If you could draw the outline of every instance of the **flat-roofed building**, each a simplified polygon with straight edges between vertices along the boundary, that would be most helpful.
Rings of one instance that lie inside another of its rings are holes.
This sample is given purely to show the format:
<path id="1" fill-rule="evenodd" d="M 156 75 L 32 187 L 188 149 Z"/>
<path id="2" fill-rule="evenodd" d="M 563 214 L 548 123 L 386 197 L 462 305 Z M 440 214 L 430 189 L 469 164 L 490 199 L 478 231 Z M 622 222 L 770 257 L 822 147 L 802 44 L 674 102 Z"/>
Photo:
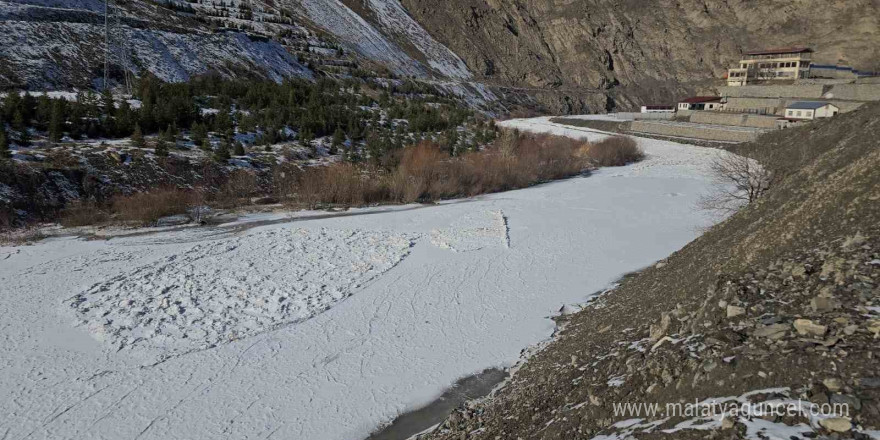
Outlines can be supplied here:
<path id="1" fill-rule="evenodd" d="M 840 110 L 837 106 L 827 102 L 799 101 L 786 106 L 785 115 L 785 119 L 796 120 L 812 120 L 820 118 L 825 118 L 832 117 L 838 114 Z"/>
<path id="2" fill-rule="evenodd" d="M 677 110 L 719 110 L 723 108 L 722 98 L 714 96 L 696 96 L 687 98 L 678 102 Z"/>
<path id="3" fill-rule="evenodd" d="M 675 107 L 671 106 L 663 105 L 646 105 L 641 107 L 641 113 L 671 113 L 675 111 Z"/>
<path id="4" fill-rule="evenodd" d="M 784 48 L 750 51 L 745 53 L 739 63 L 738 67 L 729 69 L 727 81 L 728 86 L 743 86 L 756 81 L 793 80 L 809 77 L 813 50 L 805 47 Z"/>

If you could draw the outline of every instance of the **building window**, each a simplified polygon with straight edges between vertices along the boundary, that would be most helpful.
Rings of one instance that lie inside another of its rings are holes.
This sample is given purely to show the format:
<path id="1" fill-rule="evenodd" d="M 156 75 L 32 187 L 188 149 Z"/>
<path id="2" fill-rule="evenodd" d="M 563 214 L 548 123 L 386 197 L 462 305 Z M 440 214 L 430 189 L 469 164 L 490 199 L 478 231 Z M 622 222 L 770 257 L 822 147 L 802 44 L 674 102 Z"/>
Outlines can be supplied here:
<path id="1" fill-rule="evenodd" d="M 801 111 L 797 111 L 797 112 L 796 116 L 800 117 L 802 116 L 802 112 Z"/>
<path id="2" fill-rule="evenodd" d="M 788 116 L 792 116 L 794 115 L 794 111 L 792 110 L 788 110 L 787 114 Z"/>

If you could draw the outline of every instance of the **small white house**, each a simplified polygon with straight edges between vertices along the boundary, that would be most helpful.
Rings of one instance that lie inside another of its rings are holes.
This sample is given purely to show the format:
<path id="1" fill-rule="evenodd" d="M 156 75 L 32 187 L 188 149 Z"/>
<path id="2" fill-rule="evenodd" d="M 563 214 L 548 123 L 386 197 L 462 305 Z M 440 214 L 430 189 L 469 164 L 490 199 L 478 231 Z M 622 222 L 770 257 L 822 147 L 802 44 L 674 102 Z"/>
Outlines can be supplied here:
<path id="1" fill-rule="evenodd" d="M 700 111 L 707 110 L 720 110 L 723 108 L 722 97 L 706 96 L 696 96 L 694 97 L 686 98 L 678 103 L 678 110 L 696 110 Z"/>
<path id="2" fill-rule="evenodd" d="M 646 106 L 641 106 L 641 113 L 672 113 L 676 110 L 673 106 L 653 105 L 648 105 Z"/>
<path id="3" fill-rule="evenodd" d="M 812 120 L 820 118 L 827 118 L 835 116 L 839 113 L 839 108 L 831 103 L 821 102 L 799 101 L 788 105 L 785 110 L 785 118 L 795 120 Z"/>

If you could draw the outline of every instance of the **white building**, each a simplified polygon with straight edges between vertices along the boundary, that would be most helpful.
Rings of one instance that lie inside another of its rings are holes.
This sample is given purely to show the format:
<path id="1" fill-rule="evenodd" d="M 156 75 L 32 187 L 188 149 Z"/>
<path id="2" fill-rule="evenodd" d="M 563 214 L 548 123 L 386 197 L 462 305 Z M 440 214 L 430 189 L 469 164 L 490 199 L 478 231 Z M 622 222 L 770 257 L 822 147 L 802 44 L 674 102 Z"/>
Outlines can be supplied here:
<path id="1" fill-rule="evenodd" d="M 802 101 L 795 102 L 787 106 L 785 110 L 785 115 L 786 119 L 801 120 L 812 120 L 820 118 L 825 118 L 832 117 L 838 114 L 840 110 L 837 106 L 826 102 L 819 102 Z"/>
<path id="2" fill-rule="evenodd" d="M 736 68 L 728 69 L 727 86 L 743 86 L 755 81 L 792 80 L 810 77 L 812 49 L 803 47 L 758 50 L 745 53 Z"/>
<path id="3" fill-rule="evenodd" d="M 641 106 L 641 113 L 673 113 L 676 109 L 672 106 L 652 105 L 648 105 L 646 106 Z"/>
<path id="4" fill-rule="evenodd" d="M 723 108 L 722 97 L 706 96 L 697 96 L 685 99 L 679 102 L 677 106 L 678 110 L 720 110 Z"/>

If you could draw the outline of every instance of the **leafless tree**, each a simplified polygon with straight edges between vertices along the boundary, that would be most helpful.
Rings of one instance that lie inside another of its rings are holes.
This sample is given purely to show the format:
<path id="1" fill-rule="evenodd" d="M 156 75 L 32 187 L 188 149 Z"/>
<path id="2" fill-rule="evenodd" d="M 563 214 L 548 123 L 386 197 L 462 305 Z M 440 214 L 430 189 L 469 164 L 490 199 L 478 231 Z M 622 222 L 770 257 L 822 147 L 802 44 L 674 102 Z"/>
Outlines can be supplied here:
<path id="1" fill-rule="evenodd" d="M 701 197 L 698 203 L 702 209 L 716 212 L 723 215 L 728 215 L 757 200 L 763 196 L 770 187 L 773 180 L 773 173 L 748 157 L 727 153 L 721 153 L 714 160 L 711 166 L 712 173 L 715 179 L 716 187 L 714 191 Z"/>

